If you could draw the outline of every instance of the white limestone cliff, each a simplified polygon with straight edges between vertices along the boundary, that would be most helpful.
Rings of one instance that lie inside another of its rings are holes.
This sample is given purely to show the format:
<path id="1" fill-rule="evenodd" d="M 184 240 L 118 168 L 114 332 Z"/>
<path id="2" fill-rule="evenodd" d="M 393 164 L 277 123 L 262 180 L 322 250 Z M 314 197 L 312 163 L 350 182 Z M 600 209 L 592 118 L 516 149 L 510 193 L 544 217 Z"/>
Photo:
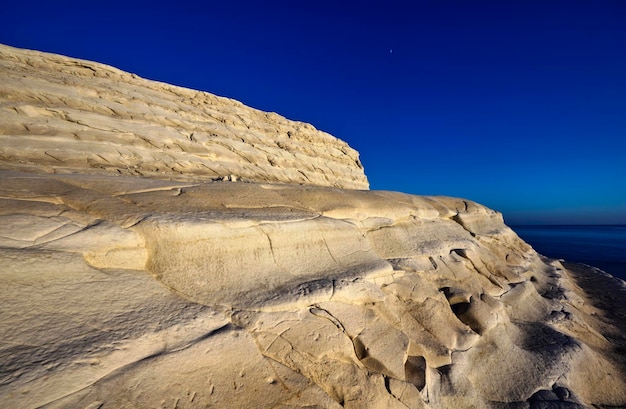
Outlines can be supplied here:
<path id="1" fill-rule="evenodd" d="M 368 189 L 368 183 L 356 151 L 342 141 L 307 124 L 288 120 L 274 113 L 268 113 L 247 107 L 237 101 L 202 92 L 144 79 L 103 64 L 0 45 L 0 163 L 21 169 L 30 166 L 44 166 L 49 172 L 114 173 L 146 176 L 171 177 L 186 180 L 215 178 L 240 179 L 251 181 L 308 184 L 353 189 Z"/>
<path id="2" fill-rule="evenodd" d="M 11 124 L 27 122 L 26 113 L 15 114 L 0 122 L 0 132 L 14 155 L 0 163 L 0 385 L 0 407 L 55 408 L 247 408 L 553 408 L 618 407 L 626 405 L 624 308 L 619 302 L 626 294 L 624 282 L 593 271 L 540 256 L 505 225 L 499 213 L 467 200 L 296 184 L 250 173 L 247 183 L 212 179 L 217 175 L 143 172 L 143 176 L 117 166 L 95 169 L 83 165 L 82 140 L 64 146 L 65 134 L 54 128 L 56 141 L 71 151 L 57 164 L 37 154 L 39 146 L 27 131 L 16 136 Z M 348 183 L 344 172 L 335 178 L 319 170 L 324 186 Z M 160 156 L 143 155 L 142 169 L 158 165 Z M 61 58 L 5 48 L 2 52 L 41 58 Z M 40 83 L 36 81 L 21 93 L 36 95 Z M 130 152 L 117 140 L 120 162 Z M 3 94 L 2 107 L 13 103 L 11 97 Z M 9 143 L 24 137 L 29 141 L 23 145 Z M 95 146 L 85 142 L 85 150 L 96 153 Z M 152 99 L 158 102 L 160 93 L 153 90 Z"/>

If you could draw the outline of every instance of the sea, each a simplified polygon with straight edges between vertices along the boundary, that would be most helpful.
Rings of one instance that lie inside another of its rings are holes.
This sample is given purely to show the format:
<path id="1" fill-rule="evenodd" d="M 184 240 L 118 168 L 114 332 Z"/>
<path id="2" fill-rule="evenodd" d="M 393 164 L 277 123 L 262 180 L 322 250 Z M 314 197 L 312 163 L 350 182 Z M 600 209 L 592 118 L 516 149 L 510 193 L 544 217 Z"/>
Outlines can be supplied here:
<path id="1" fill-rule="evenodd" d="M 534 226 L 526 225 L 510 226 L 521 238 L 529 244 L 539 253 L 550 258 L 563 259 L 569 262 L 580 263 L 596 267 L 614 276 L 626 281 L 626 225 L 588 225 L 582 226 L 566 225 L 548 225 Z"/>

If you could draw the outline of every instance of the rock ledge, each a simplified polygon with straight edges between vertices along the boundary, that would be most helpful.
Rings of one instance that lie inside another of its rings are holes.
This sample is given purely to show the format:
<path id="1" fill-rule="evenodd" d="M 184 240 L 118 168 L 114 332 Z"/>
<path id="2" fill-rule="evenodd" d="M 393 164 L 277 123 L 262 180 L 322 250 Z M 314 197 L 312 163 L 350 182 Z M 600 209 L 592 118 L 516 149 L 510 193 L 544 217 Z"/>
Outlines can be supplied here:
<path id="1" fill-rule="evenodd" d="M 141 78 L 106 65 L 57 55 L 0 46 L 0 168 L 19 170 L 43 169 L 48 172 L 113 173 L 185 180 L 221 179 L 315 185 L 353 189 L 367 189 L 369 185 L 356 151 L 340 140 L 305 123 L 288 120 L 274 113 L 267 113 L 248 107 L 234 100 Z"/>

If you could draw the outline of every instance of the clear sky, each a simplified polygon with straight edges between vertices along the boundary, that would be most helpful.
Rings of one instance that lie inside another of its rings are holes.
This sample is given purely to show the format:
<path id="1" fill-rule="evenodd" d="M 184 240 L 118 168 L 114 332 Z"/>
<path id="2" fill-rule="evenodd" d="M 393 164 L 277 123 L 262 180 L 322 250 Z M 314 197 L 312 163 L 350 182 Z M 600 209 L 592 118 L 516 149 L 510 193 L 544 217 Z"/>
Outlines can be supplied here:
<path id="1" fill-rule="evenodd" d="M 103 62 L 145 77 L 230 97 L 251 106 L 309 123 L 342 139 L 358 150 L 373 189 L 393 190 L 416 194 L 462 196 L 503 212 L 507 223 L 626 223 L 626 0 L 511 1 L 507 0 L 477 1 L 238 1 L 111 1 L 10 1 L 3 4 L 0 19 L 0 43 Z"/>

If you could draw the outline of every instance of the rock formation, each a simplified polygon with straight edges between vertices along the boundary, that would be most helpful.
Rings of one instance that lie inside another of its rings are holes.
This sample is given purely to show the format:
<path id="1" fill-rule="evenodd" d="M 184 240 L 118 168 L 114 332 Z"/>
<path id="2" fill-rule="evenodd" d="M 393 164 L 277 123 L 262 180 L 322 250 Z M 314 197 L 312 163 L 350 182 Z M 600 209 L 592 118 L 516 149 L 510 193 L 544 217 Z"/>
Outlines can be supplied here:
<path id="1" fill-rule="evenodd" d="M 541 257 L 504 224 L 501 214 L 469 201 L 443 197 L 421 197 L 392 192 L 345 189 L 367 187 L 356 153 L 342 142 L 307 126 L 255 111 L 229 100 L 139 79 L 102 65 L 3 47 L 2 67 L 21 67 L 2 72 L 0 192 L 0 334 L 0 400 L 4 407 L 85 408 L 303 408 L 558 408 L 617 407 L 626 405 L 624 308 L 615 302 L 626 295 L 625 283 L 601 273 Z M 241 132 L 245 141 L 220 151 L 203 130 L 212 112 L 229 112 L 227 124 L 213 138 L 229 145 Z M 177 94 L 203 99 L 203 106 L 174 116 Z M 138 107 L 150 106 L 138 96 L 171 113 L 143 117 Z M 71 85 L 46 85 L 55 74 Z M 285 135 L 285 129 L 305 130 L 310 146 L 300 134 Z M 276 166 L 267 163 L 270 153 L 285 160 Z M 207 137 L 198 143 L 184 137 L 191 133 Z M 115 106 L 115 111 L 106 108 L 125 95 L 134 95 Z M 99 99 L 98 108 L 88 99 L 92 88 Z M 276 142 L 294 140 L 291 152 Z M 222 180 L 232 174 L 248 181 Z M 293 169 L 305 169 L 306 178 L 297 176 Z M 235 122 L 240 111 L 250 116 Z"/>
<path id="2" fill-rule="evenodd" d="M 0 162 L 22 168 L 35 165 L 54 173 L 65 172 L 95 173 L 112 172 L 128 175 L 176 178 L 180 180 L 205 180 L 213 178 L 243 179 L 249 181 L 308 184 L 354 189 L 368 189 L 368 183 L 356 151 L 344 142 L 305 123 L 290 121 L 274 113 L 267 113 L 247 107 L 237 101 L 141 78 L 102 64 L 0 45 Z"/>

